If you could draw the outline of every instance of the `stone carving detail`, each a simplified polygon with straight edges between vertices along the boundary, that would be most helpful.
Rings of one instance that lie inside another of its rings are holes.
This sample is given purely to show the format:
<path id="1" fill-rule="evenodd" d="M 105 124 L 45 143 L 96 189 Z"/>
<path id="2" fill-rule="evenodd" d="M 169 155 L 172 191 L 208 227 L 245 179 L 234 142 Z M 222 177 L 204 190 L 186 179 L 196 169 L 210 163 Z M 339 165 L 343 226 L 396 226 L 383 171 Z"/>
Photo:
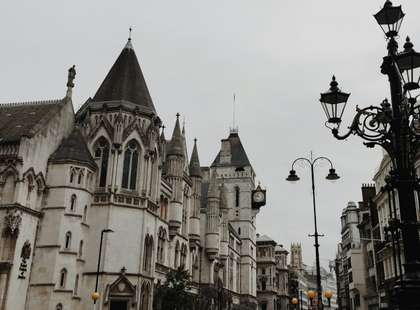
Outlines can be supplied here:
<path id="1" fill-rule="evenodd" d="M 6 215 L 4 220 L 5 226 L 4 230 L 3 231 L 3 236 L 17 238 L 19 231 L 20 225 L 22 221 L 22 212 L 18 210 L 9 210 Z"/>
<path id="2" fill-rule="evenodd" d="M 18 276 L 19 279 L 24 279 L 26 278 L 25 274 L 27 270 L 28 264 L 27 265 L 27 260 L 30 258 L 32 250 L 31 248 L 31 244 L 29 240 L 26 240 L 22 248 L 21 253 L 21 258 L 22 260 L 19 268 L 19 272 L 20 272 Z"/>

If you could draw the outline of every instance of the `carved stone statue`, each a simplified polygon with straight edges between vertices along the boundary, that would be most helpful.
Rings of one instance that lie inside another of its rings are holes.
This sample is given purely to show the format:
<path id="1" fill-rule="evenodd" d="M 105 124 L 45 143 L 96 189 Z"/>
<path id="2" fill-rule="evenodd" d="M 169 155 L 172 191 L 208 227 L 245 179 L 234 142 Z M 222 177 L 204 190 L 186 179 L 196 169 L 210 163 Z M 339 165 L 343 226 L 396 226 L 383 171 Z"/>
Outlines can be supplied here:
<path id="1" fill-rule="evenodd" d="M 4 220 L 5 226 L 3 233 L 4 236 L 9 237 L 17 238 L 17 237 L 19 233 L 19 228 L 22 221 L 22 215 L 21 217 L 22 212 L 18 210 L 9 210 L 6 215 Z"/>
<path id="2" fill-rule="evenodd" d="M 67 87 L 73 88 L 74 86 L 74 81 L 76 74 L 75 65 L 73 65 L 70 69 L 69 67 L 68 74 L 68 78 Z"/>
<path id="3" fill-rule="evenodd" d="M 21 253 L 21 258 L 25 259 L 29 259 L 31 255 L 31 244 L 29 240 L 26 240 L 22 248 Z"/>

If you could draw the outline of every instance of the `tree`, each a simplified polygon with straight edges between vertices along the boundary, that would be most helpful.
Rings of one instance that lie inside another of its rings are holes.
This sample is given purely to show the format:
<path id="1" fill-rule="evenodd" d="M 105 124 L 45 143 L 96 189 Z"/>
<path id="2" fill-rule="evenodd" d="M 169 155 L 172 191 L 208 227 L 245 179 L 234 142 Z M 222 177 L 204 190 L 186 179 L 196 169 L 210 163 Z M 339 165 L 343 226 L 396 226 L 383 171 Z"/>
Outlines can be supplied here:
<path id="1" fill-rule="evenodd" d="M 189 275 L 187 270 L 184 269 L 184 266 L 180 266 L 178 269 L 168 272 L 166 276 L 166 280 L 164 284 L 156 286 L 154 301 L 154 310 L 190 310 L 194 309 L 195 297 L 186 291 L 191 287 L 190 275 Z"/>

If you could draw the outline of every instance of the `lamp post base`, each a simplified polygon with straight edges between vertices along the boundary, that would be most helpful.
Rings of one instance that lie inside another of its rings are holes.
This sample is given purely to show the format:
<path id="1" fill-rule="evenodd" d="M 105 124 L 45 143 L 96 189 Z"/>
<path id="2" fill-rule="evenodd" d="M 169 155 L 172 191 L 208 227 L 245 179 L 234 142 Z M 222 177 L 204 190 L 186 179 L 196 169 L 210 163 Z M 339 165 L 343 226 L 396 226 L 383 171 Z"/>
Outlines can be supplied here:
<path id="1" fill-rule="evenodd" d="M 394 287 L 392 299 L 393 299 L 394 310 L 413 310 L 420 309 L 420 278 L 415 279 L 405 279 L 401 281 L 397 281 Z"/>

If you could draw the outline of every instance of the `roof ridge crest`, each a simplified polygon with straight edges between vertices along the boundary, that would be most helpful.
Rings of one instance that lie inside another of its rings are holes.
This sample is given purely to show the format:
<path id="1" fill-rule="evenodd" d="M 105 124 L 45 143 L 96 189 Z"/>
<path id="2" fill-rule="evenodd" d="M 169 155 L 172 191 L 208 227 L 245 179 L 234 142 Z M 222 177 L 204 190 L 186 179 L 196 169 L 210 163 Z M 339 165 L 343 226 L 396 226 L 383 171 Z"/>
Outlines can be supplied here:
<path id="1" fill-rule="evenodd" d="M 55 104 L 60 102 L 65 99 L 50 99 L 48 100 L 44 100 L 30 101 L 18 102 L 0 103 L 0 108 L 5 107 L 25 106 L 33 105 L 50 104 Z"/>

